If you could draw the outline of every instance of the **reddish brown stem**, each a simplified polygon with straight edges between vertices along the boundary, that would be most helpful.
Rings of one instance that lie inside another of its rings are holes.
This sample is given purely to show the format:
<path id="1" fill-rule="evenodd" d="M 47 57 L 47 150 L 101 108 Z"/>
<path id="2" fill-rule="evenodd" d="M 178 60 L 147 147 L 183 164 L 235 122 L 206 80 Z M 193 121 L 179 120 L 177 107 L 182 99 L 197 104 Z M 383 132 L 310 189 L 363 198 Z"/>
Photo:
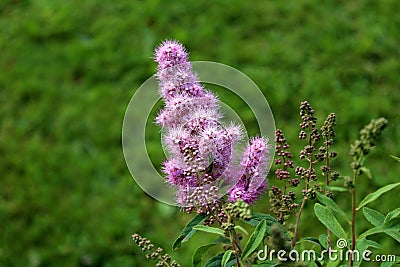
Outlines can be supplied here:
<path id="1" fill-rule="evenodd" d="M 305 195 L 303 198 L 303 200 L 298 213 L 297 212 L 296 218 L 295 229 L 291 245 L 292 248 L 294 248 L 296 244 L 298 231 L 299 224 L 302 212 L 304 208 L 306 200 L 307 200 L 307 196 Z M 309 165 L 308 174 L 306 178 L 306 183 L 305 192 L 307 192 L 309 188 L 309 184 L 311 175 L 313 168 L 313 155 L 311 151 L 309 158 Z M 310 135 L 309 140 L 309 145 L 312 146 L 313 144 L 313 142 Z M 309 136 L 311 131 L 309 128 Z"/>
<path id="2" fill-rule="evenodd" d="M 330 229 L 327 228 L 327 239 L 329 255 L 330 255 L 332 249 L 331 238 L 331 233 Z M 327 138 L 325 143 L 326 145 L 326 152 L 325 156 L 326 162 L 325 160 L 325 164 L 329 169 L 329 147 L 327 140 L 328 142 Z M 327 187 L 328 187 L 330 182 L 329 179 L 329 172 L 326 172 L 325 174 L 326 182 L 325 180 L 326 186 Z M 325 193 L 327 192 L 327 188 L 325 188 Z"/>
<path id="3" fill-rule="evenodd" d="M 299 211 L 296 216 L 296 221 L 294 233 L 291 245 L 292 248 L 294 248 L 296 244 L 297 238 L 298 229 L 301 215 L 306 202 L 307 198 L 305 195 L 304 197 L 300 207 Z M 308 186 L 306 186 L 306 191 L 308 188 Z"/>
<path id="4" fill-rule="evenodd" d="M 351 188 L 352 200 L 352 212 L 351 231 L 352 236 L 351 255 L 352 253 L 350 260 L 350 267 L 353 267 L 354 265 L 354 256 L 353 254 L 355 249 L 356 243 L 356 235 L 355 231 L 356 217 L 356 194 L 355 185 L 354 183 L 352 190 Z M 355 184 L 355 180 L 354 178 L 354 182 Z"/>

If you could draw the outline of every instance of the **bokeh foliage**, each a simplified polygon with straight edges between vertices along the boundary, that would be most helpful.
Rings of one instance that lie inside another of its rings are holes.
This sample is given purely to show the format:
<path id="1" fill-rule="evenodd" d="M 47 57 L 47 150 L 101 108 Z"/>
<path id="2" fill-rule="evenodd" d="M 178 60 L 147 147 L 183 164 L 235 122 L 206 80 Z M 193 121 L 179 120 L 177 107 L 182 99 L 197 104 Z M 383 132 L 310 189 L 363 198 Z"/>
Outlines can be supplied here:
<path id="1" fill-rule="evenodd" d="M 399 155 L 398 142 L 400 138 L 399 112 L 400 94 L 400 21 L 398 0 L 317 1 L 313 0 L 291 1 L 174 1 L 151 0 L 147 1 L 53 0 L 1 0 L 0 5 L 0 215 L 0 266 L 150 266 L 131 242 L 130 235 L 136 231 L 167 248 L 189 217 L 170 207 L 157 203 L 143 193 L 133 181 L 125 165 L 121 149 L 121 129 L 125 109 L 136 88 L 154 73 L 155 65 L 151 59 L 154 46 L 166 38 L 176 38 L 191 51 L 191 59 L 214 61 L 230 65 L 244 72 L 258 84 L 267 98 L 275 116 L 277 127 L 284 129 L 289 142 L 295 142 L 298 134 L 298 104 L 306 98 L 311 102 L 321 119 L 330 112 L 337 112 L 338 153 L 343 157 L 335 162 L 342 170 L 349 171 L 346 161 L 349 143 L 356 138 L 358 130 L 373 117 L 385 116 L 390 122 L 378 149 L 368 161 L 374 175 L 372 180 L 365 179 L 361 187 L 365 193 L 376 187 L 398 180 L 399 168 L 387 155 Z M 156 161 L 162 160 L 157 141 L 159 133 L 155 130 L 148 138 L 148 146 Z M 190 252 L 195 246 L 195 241 L 173 254 L 185 265 L 189 264 Z M 383 196 L 380 209 L 398 206 L 397 197 Z M 245 118 L 252 118 L 239 102 L 231 101 L 230 105 Z M 267 199 L 263 199 L 257 206 L 267 210 Z M 255 127 L 249 119 L 247 127 Z M 312 234 L 314 229 L 304 229 Z"/>

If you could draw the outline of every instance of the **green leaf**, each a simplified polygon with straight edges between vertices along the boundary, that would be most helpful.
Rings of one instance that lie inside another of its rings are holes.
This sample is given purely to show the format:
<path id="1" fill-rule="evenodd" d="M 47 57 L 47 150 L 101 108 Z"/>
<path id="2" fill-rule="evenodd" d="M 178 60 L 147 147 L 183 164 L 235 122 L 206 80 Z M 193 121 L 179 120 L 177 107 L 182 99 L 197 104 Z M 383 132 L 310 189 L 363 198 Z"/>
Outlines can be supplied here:
<path id="1" fill-rule="evenodd" d="M 399 217 L 400 215 L 400 208 L 398 208 L 394 210 L 390 212 L 389 212 L 384 220 L 385 220 L 385 222 L 392 220 Z"/>
<path id="2" fill-rule="evenodd" d="M 390 236 L 398 242 L 400 243 L 400 234 L 399 230 L 386 230 L 383 232 Z"/>
<path id="3" fill-rule="evenodd" d="M 275 218 L 268 214 L 260 213 L 253 212 L 252 215 L 251 219 L 246 221 L 245 222 L 255 227 L 263 220 L 265 220 L 268 222 L 273 222 L 273 224 L 279 224 L 279 223 Z"/>
<path id="4" fill-rule="evenodd" d="M 392 156 L 392 158 L 400 163 L 400 158 L 393 155 L 390 155 L 391 158 Z"/>
<path id="5" fill-rule="evenodd" d="M 217 244 L 222 243 L 229 243 L 229 241 L 227 238 L 223 237 L 220 237 L 213 242 L 209 244 L 201 246 L 197 248 L 193 255 L 192 260 L 193 267 L 200 267 L 201 265 L 202 258 L 203 256 L 209 249 Z"/>
<path id="6" fill-rule="evenodd" d="M 384 229 L 384 233 L 388 234 L 390 236 L 400 243 L 400 218 L 395 218 L 388 221 L 384 221 L 386 222 L 383 224 Z"/>
<path id="7" fill-rule="evenodd" d="M 380 267 L 384 267 L 399 266 L 400 262 L 400 256 L 392 255 L 394 256 L 395 256 L 395 257 L 394 261 L 386 261 L 381 263 Z"/>
<path id="8" fill-rule="evenodd" d="M 364 206 L 363 211 L 364 216 L 372 225 L 377 226 L 379 226 L 383 224 L 385 219 L 385 216 L 379 212 L 375 210 L 365 207 Z"/>
<path id="9" fill-rule="evenodd" d="M 348 189 L 344 187 L 334 186 L 327 186 L 327 189 L 331 191 L 343 192 L 347 192 L 348 190 Z"/>
<path id="10" fill-rule="evenodd" d="M 394 262 L 393 262 L 385 261 L 387 262 L 382 262 L 380 266 L 381 267 L 390 267 L 394 265 Z"/>
<path id="11" fill-rule="evenodd" d="M 357 258 L 357 256 L 355 256 L 354 265 L 356 267 L 360 266 L 361 262 L 362 262 L 363 258 L 361 254 L 362 253 L 370 247 L 378 248 L 379 249 L 383 247 L 378 243 L 374 241 L 366 239 L 367 238 L 363 238 L 358 240 L 357 241 L 355 249 L 355 250 L 360 252 L 360 256 L 358 261 Z"/>
<path id="12" fill-rule="evenodd" d="M 303 238 L 299 241 L 301 243 L 302 241 L 306 241 L 319 245 L 321 245 L 320 241 L 318 241 L 320 240 L 314 237 L 305 237 Z"/>
<path id="13" fill-rule="evenodd" d="M 274 267 L 279 265 L 280 264 L 273 262 L 269 261 L 265 261 L 267 262 L 259 263 L 255 266 L 258 267 Z"/>
<path id="14" fill-rule="evenodd" d="M 207 262 L 204 266 L 205 267 L 221 267 L 222 262 L 225 252 L 222 252 L 213 257 L 208 261 Z M 227 262 L 226 267 L 231 267 L 235 265 L 236 261 L 235 259 L 228 261 L 228 264 Z M 231 255 L 231 258 L 233 258 L 233 255 Z"/>
<path id="15" fill-rule="evenodd" d="M 361 239 L 367 237 L 367 236 L 379 233 L 382 233 L 384 231 L 382 226 L 377 226 L 379 227 L 376 227 L 369 229 L 363 233 L 357 238 Z"/>
<path id="16" fill-rule="evenodd" d="M 398 242 L 400 243 L 400 218 L 396 218 L 389 221 L 385 221 L 383 225 L 379 226 L 373 228 L 368 230 L 360 235 L 359 238 L 360 239 L 367 237 L 367 236 L 379 233 L 385 233 L 392 237 L 393 238 Z"/>
<path id="17" fill-rule="evenodd" d="M 217 244 L 212 243 L 210 244 L 204 245 L 197 248 L 192 257 L 192 261 L 193 267 L 201 267 L 201 263 L 203 255 L 212 247 L 216 245 Z"/>
<path id="18" fill-rule="evenodd" d="M 223 236 L 225 236 L 225 234 L 224 230 L 217 228 L 204 225 L 197 225 L 193 227 L 194 230 L 201 231 L 209 233 L 217 234 Z"/>
<path id="19" fill-rule="evenodd" d="M 347 215 L 332 199 L 324 195 L 320 194 L 317 195 L 319 201 L 323 204 L 329 209 L 334 212 L 342 218 L 343 220 L 348 221 Z"/>
<path id="20" fill-rule="evenodd" d="M 364 206 L 374 201 L 378 198 L 383 194 L 393 189 L 399 185 L 400 185 L 400 181 L 399 183 L 395 183 L 387 185 L 381 188 L 374 192 L 367 195 L 360 203 L 357 209 L 358 210 L 362 208 Z"/>
<path id="21" fill-rule="evenodd" d="M 371 240 L 367 240 L 366 238 L 367 248 L 369 247 L 378 248 L 376 249 L 381 249 L 384 247 L 379 243 L 378 242 Z"/>
<path id="22" fill-rule="evenodd" d="M 394 217 L 396 218 L 392 218 L 389 220 L 385 220 L 384 224 L 383 225 L 384 229 L 399 230 L 400 232 L 400 217 Z"/>
<path id="23" fill-rule="evenodd" d="M 255 227 L 263 220 L 265 220 L 267 225 L 266 235 L 270 235 L 270 227 L 275 224 L 277 224 L 286 235 L 289 239 L 289 235 L 286 228 L 281 225 L 275 218 L 270 215 L 262 213 L 258 213 L 254 212 L 253 214 L 252 212 L 252 218 L 249 220 L 245 220 L 243 221 Z"/>
<path id="24" fill-rule="evenodd" d="M 360 168 L 361 171 L 366 174 L 369 179 L 372 179 L 372 175 L 370 169 L 364 166 Z"/>
<path id="25" fill-rule="evenodd" d="M 394 218 L 393 218 L 389 220 L 385 220 L 384 224 L 383 225 L 384 229 L 387 229 L 400 230 L 400 218 L 398 217 Z"/>
<path id="26" fill-rule="evenodd" d="M 235 227 L 235 230 L 239 230 L 245 234 L 246 235 L 248 235 L 248 233 L 243 227 L 239 225 L 235 225 L 234 229 Z"/>
<path id="27" fill-rule="evenodd" d="M 322 245 L 324 249 L 327 249 L 328 247 L 328 238 L 327 234 L 321 234 L 319 237 L 319 241 L 321 245 Z"/>
<path id="28" fill-rule="evenodd" d="M 317 245 L 321 247 L 322 251 L 325 247 L 320 243 L 320 240 L 316 238 L 312 237 L 305 237 L 303 238 L 297 242 L 300 243 L 301 243 L 306 241 Z"/>
<path id="29" fill-rule="evenodd" d="M 330 210 L 327 208 L 318 203 L 316 203 L 314 207 L 314 210 L 317 217 L 320 221 L 322 223 L 329 229 L 338 237 L 342 238 L 347 239 L 346 234 L 344 230 L 340 224 Z"/>
<path id="30" fill-rule="evenodd" d="M 387 228 L 385 228 L 383 232 L 387 234 L 393 238 L 398 242 L 400 243 L 400 224 L 397 224 L 397 225 Z"/>
<path id="31" fill-rule="evenodd" d="M 319 246 L 321 249 L 322 250 L 326 249 L 328 246 L 328 239 L 326 235 L 325 234 L 325 238 L 324 242 L 327 244 L 322 244 L 320 239 L 313 237 L 305 237 L 298 241 L 298 243 L 307 242 L 309 242 Z M 320 237 L 321 238 L 322 234 Z"/>
<path id="32" fill-rule="evenodd" d="M 232 267 L 236 265 L 237 263 L 236 258 L 235 258 L 231 260 L 226 264 L 226 267 Z"/>
<path id="33" fill-rule="evenodd" d="M 222 258 L 224 254 L 224 252 L 223 252 L 221 253 L 220 253 L 213 257 L 208 261 L 206 263 L 204 266 L 205 267 L 221 267 Z"/>
<path id="34" fill-rule="evenodd" d="M 227 264 L 233 255 L 231 255 L 235 252 L 232 250 L 229 250 L 225 251 L 225 252 L 222 258 L 221 265 L 222 267 L 226 267 Z"/>
<path id="35" fill-rule="evenodd" d="M 237 263 L 236 258 L 235 258 L 231 260 L 227 263 L 226 267 L 234 267 Z"/>
<path id="36" fill-rule="evenodd" d="M 326 267 L 335 267 L 339 266 L 340 262 L 340 260 L 338 259 L 334 260 L 336 261 L 331 260 L 326 263 Z"/>
<path id="37" fill-rule="evenodd" d="M 256 227 L 249 239 L 243 250 L 242 255 L 242 260 L 244 260 L 252 254 L 257 248 L 262 241 L 266 232 L 267 225 L 266 224 L 266 220 L 262 220 Z"/>
<path id="38" fill-rule="evenodd" d="M 206 215 L 202 213 L 195 216 L 184 228 L 178 238 L 174 241 L 173 245 L 173 249 L 178 249 L 181 245 L 182 242 L 185 242 L 189 240 L 193 235 L 196 231 L 197 230 L 193 230 L 193 227 L 204 222 L 207 216 Z"/>
<path id="39" fill-rule="evenodd" d="M 375 241 L 366 239 L 367 238 L 363 238 L 358 240 L 357 241 L 356 246 L 356 250 L 359 250 L 360 252 L 364 251 L 370 247 L 376 248 L 379 249 L 383 248 L 383 246 Z"/>

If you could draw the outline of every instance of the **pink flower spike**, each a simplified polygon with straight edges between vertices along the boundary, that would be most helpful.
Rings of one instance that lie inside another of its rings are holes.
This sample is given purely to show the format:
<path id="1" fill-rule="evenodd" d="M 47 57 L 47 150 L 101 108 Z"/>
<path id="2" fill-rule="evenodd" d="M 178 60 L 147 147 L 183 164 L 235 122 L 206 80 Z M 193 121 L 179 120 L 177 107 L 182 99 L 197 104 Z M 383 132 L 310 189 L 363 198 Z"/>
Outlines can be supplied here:
<path id="1" fill-rule="evenodd" d="M 174 40 L 166 40 L 160 45 L 156 48 L 154 56 L 155 60 L 159 65 L 159 69 L 163 69 L 167 68 L 181 64 L 187 63 L 188 61 L 188 53 L 187 53 L 185 48 L 178 42 Z"/>

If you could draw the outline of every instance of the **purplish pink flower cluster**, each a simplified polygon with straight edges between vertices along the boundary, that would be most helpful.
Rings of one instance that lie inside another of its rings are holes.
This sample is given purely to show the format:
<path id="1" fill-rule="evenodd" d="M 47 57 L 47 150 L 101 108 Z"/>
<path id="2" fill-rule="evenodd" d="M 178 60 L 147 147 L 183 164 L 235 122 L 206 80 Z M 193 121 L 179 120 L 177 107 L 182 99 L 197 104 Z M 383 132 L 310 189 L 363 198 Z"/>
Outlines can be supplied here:
<path id="1" fill-rule="evenodd" d="M 179 42 L 167 40 L 155 49 L 155 60 L 158 64 L 157 75 L 159 82 L 159 92 L 165 103 L 164 107 L 157 116 L 156 121 L 164 130 L 163 141 L 168 150 L 168 158 L 163 164 L 163 171 L 169 184 L 177 188 L 177 201 L 180 206 L 192 210 L 197 209 L 198 212 L 202 212 L 208 207 L 221 202 L 222 192 L 228 193 L 228 201 L 234 201 L 241 199 L 249 204 L 253 203 L 265 189 L 267 184 L 266 175 L 268 167 L 270 149 L 266 138 L 252 138 L 241 158 L 240 164 L 235 164 L 235 146 L 242 136 L 241 128 L 235 124 L 223 125 L 221 121 L 222 115 L 219 108 L 219 101 L 214 94 L 203 87 L 193 70 L 188 58 L 188 53 Z"/>

